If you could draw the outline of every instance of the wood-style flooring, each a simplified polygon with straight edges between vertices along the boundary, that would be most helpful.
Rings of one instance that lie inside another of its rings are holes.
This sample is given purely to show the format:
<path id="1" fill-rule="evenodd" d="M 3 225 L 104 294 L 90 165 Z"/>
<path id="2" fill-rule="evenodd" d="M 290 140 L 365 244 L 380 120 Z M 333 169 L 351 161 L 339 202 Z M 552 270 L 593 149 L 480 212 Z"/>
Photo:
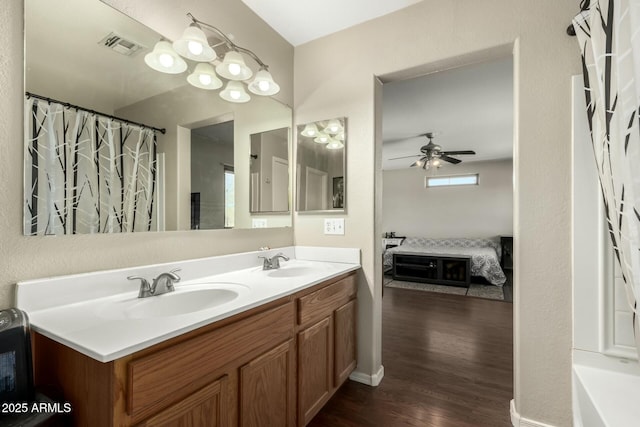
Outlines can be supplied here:
<path id="1" fill-rule="evenodd" d="M 407 426 L 434 427 L 493 427 L 510 426 L 509 401 L 513 398 L 512 335 L 512 304 L 507 302 L 453 295 L 403 289 L 385 288 L 383 300 L 382 356 L 385 373 L 382 383 L 377 387 L 371 387 L 348 380 L 308 425 L 312 427 L 376 426 L 381 427 Z"/>

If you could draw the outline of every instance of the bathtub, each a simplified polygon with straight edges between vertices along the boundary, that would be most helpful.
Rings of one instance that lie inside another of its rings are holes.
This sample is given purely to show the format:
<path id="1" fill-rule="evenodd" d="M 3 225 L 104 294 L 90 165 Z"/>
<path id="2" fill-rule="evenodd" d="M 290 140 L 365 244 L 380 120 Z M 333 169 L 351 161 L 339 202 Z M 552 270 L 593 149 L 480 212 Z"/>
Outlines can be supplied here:
<path id="1" fill-rule="evenodd" d="M 572 404 L 573 408 L 574 427 L 627 427 L 640 426 L 640 377 L 637 370 L 637 362 L 614 358 L 604 363 L 587 364 L 581 363 L 576 363 L 574 358 L 572 378 L 573 398 Z"/>

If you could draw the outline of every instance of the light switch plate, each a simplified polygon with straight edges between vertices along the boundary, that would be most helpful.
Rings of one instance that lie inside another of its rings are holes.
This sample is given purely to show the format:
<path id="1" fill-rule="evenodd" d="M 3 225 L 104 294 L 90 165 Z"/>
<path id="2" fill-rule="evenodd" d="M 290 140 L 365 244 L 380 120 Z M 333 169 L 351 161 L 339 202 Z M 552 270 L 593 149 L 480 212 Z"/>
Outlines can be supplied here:
<path id="1" fill-rule="evenodd" d="M 329 235 L 344 235 L 345 231 L 344 218 L 325 218 L 324 221 L 324 234 Z"/>
<path id="2" fill-rule="evenodd" d="M 252 221 L 252 228 L 266 228 L 267 226 L 267 219 L 263 218 L 253 218 Z"/>

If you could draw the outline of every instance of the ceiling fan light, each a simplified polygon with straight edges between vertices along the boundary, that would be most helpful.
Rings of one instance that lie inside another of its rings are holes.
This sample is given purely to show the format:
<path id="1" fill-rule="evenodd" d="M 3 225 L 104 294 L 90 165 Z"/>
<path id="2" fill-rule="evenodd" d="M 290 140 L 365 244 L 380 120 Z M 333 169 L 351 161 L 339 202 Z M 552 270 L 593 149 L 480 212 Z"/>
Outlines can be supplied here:
<path id="1" fill-rule="evenodd" d="M 236 51 L 230 51 L 225 54 L 223 62 L 222 62 L 216 66 L 216 72 L 221 76 L 227 79 L 235 81 L 242 81 L 251 78 L 253 74 L 252 70 L 247 66 L 241 54 Z"/>
<path id="2" fill-rule="evenodd" d="M 305 125 L 304 129 L 301 131 L 301 135 L 307 137 L 313 137 L 317 136 L 319 132 L 315 123 L 310 123 Z"/>
<path id="3" fill-rule="evenodd" d="M 245 103 L 250 100 L 250 96 L 246 92 L 242 83 L 235 81 L 229 81 L 226 86 L 225 89 L 220 92 L 220 97 L 227 101 L 235 103 Z"/>
<path id="4" fill-rule="evenodd" d="M 215 51 L 209 46 L 208 41 L 204 32 L 197 24 L 192 24 L 184 30 L 182 37 L 173 43 L 173 49 L 184 58 L 200 62 L 209 62 L 214 60 L 217 56 Z"/>
<path id="5" fill-rule="evenodd" d="M 263 68 L 258 71 L 254 79 L 248 86 L 249 91 L 257 95 L 266 96 L 270 96 L 275 94 L 279 92 L 280 88 L 278 84 L 274 81 L 272 76 L 267 69 Z"/>
<path id="6" fill-rule="evenodd" d="M 222 87 L 223 83 L 217 76 L 212 65 L 207 63 L 198 63 L 193 72 L 187 78 L 188 82 L 195 87 L 208 90 L 214 90 Z"/>
<path id="7" fill-rule="evenodd" d="M 187 64 L 173 49 L 169 42 L 162 40 L 157 42 L 152 52 L 148 53 L 144 58 L 145 63 L 151 68 L 157 71 L 169 74 L 178 74 L 184 72 L 187 68 Z"/>

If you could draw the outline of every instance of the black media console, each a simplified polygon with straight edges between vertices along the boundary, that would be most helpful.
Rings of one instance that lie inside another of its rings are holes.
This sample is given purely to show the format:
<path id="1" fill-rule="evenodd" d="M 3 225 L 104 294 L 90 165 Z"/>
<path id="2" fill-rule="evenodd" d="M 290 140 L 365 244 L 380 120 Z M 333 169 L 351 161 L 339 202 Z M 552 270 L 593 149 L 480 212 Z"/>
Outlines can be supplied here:
<path id="1" fill-rule="evenodd" d="M 424 254 L 397 252 L 393 254 L 393 279 L 398 280 L 422 282 L 455 286 L 468 287 L 470 284 L 470 262 L 471 256 L 453 255 Z"/>

